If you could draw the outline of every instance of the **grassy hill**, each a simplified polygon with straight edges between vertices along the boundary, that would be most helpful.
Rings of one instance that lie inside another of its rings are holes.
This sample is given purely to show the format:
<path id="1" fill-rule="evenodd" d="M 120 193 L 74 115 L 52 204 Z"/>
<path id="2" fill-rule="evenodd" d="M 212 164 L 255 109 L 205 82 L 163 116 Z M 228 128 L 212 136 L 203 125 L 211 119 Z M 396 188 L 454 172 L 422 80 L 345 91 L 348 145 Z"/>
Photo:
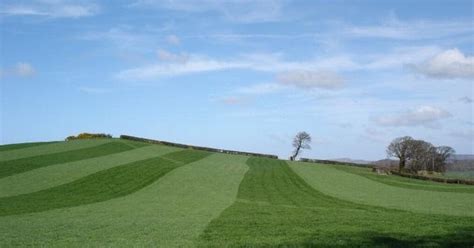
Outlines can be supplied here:
<path id="1" fill-rule="evenodd" d="M 474 246 L 474 186 L 451 185 L 392 176 L 376 175 L 366 168 L 283 161 L 275 159 L 224 154 L 116 139 L 97 139 L 62 142 L 32 143 L 0 146 L 0 247 L 17 246 L 92 246 L 125 247 L 136 246 L 181 247 L 232 247 L 277 246 L 290 247 L 359 246 L 406 247 L 410 246 L 469 247 Z"/>

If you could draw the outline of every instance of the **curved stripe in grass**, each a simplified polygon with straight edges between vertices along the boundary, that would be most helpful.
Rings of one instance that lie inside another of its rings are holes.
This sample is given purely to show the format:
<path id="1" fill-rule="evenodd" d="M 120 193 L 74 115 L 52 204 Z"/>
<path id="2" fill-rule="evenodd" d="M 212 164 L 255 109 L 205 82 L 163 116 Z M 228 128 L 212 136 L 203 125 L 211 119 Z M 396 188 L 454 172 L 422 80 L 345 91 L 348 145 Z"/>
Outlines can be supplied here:
<path id="1" fill-rule="evenodd" d="M 122 142 L 113 142 L 109 143 L 103 144 L 97 146 L 86 148 L 76 150 L 30 157 L 0 162 L 0 178 L 2 178 L 32 170 L 51 165 L 58 164 L 103 156 L 134 149 L 134 147 Z"/>
<path id="2" fill-rule="evenodd" d="M 371 171 L 371 169 L 367 168 L 339 165 L 325 165 L 347 172 L 363 176 L 371 180 L 393 186 L 410 189 L 425 190 L 429 191 L 446 192 L 469 193 L 474 193 L 474 186 L 466 185 L 450 184 L 428 181 L 411 179 L 394 175 L 379 175 Z"/>
<path id="3" fill-rule="evenodd" d="M 54 142 L 42 142 L 24 143 L 10 144 L 4 145 L 0 145 L 0 152 L 4 151 L 8 151 L 20 149 L 37 146 L 49 144 L 56 143 L 56 142 L 52 141 Z"/>
<path id="4" fill-rule="evenodd" d="M 263 158 L 250 158 L 247 162 L 249 169 L 239 187 L 238 200 L 209 224 L 198 240 L 197 245 L 203 247 L 360 247 L 391 247 L 436 246 L 461 247 L 471 243 L 474 236 L 469 230 L 474 230 L 473 222 L 474 218 L 438 215 L 415 214 L 410 212 L 368 206 L 345 201 L 325 195 L 311 187 L 282 161 Z"/>
<path id="5" fill-rule="evenodd" d="M 28 213 L 45 211 L 50 209 L 70 207 L 104 201 L 118 197 L 125 196 L 141 189 L 157 180 L 164 175 L 174 169 L 191 162 L 199 160 L 209 155 L 211 153 L 200 151 L 184 150 L 167 154 L 163 156 L 119 166 L 98 172 L 82 178 L 73 182 L 48 189 L 28 194 L 2 198 L 0 198 L 0 216 Z"/>
<path id="6" fill-rule="evenodd" d="M 57 153 L 92 147 L 107 143 L 116 141 L 116 139 L 93 139 L 89 140 L 79 140 L 64 142 L 55 142 L 55 143 L 36 146 L 19 149 L 14 150 L 0 151 L 0 161 L 5 161 L 24 158 L 42 155 Z"/>
<path id="7" fill-rule="evenodd" d="M 183 166 L 172 171 L 150 185 L 132 194 L 122 197 L 103 202 L 64 209 L 59 209 L 33 214 L 0 217 L 0 246 L 14 246 L 77 247 L 192 247 L 196 239 L 208 223 L 234 202 L 241 181 L 248 167 L 245 163 L 247 158 L 243 156 L 220 154 L 213 154 L 203 159 Z"/>
<path id="8" fill-rule="evenodd" d="M 329 166 L 297 162 L 292 162 L 290 165 L 292 169 L 306 181 L 309 185 L 325 194 L 345 200 L 358 203 L 394 209 L 406 210 L 419 213 L 436 214 L 441 214 L 455 216 L 474 216 L 474 198 L 472 194 L 466 193 L 440 192 L 409 189 L 392 186 L 377 182 L 358 175 L 342 171 Z"/>
<path id="9" fill-rule="evenodd" d="M 95 158 L 86 159 L 78 161 L 52 165 L 25 172 L 0 179 L 0 197 L 4 197 L 30 193 L 53 187 L 74 181 L 86 176 L 102 170 L 129 163 L 147 159 L 163 155 L 172 152 L 181 150 L 180 148 L 158 145 L 148 146 Z"/>

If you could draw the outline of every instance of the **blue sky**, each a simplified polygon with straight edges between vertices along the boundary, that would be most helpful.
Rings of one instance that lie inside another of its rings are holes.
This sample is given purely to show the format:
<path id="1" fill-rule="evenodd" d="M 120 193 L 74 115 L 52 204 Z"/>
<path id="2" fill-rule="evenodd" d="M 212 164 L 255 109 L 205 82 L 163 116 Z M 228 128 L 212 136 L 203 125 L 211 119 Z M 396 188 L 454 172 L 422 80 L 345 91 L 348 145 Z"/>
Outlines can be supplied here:
<path id="1" fill-rule="evenodd" d="M 191 144 L 276 154 L 286 158 L 291 152 L 291 138 L 299 131 L 305 130 L 313 136 L 312 150 L 303 152 L 303 157 L 385 159 L 385 148 L 394 137 L 408 135 L 429 141 L 436 145 L 450 145 L 459 153 L 474 153 L 473 85 L 474 77 L 474 34 L 473 1 L 306 1 L 267 0 L 263 1 L 235 0 L 156 1 L 152 0 L 120 1 L 75 1 L 57 0 L 7 1 L 0 3 L 0 38 L 1 124 L 0 143 L 57 140 L 82 132 L 103 132 L 115 135 L 127 134 Z"/>

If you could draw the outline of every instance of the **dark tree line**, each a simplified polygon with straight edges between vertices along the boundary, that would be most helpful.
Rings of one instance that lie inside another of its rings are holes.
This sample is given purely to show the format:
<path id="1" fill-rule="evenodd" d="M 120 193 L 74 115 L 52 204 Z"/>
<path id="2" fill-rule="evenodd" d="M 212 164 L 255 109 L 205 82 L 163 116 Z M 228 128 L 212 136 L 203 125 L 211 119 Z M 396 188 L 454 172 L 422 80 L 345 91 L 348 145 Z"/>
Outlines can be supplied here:
<path id="1" fill-rule="evenodd" d="M 448 146 L 435 146 L 430 143 L 423 140 L 416 140 L 409 136 L 395 138 L 387 148 L 387 155 L 390 157 L 397 157 L 399 160 L 399 171 L 405 171 L 416 172 L 422 170 L 440 172 L 444 172 L 446 169 L 446 163 L 448 158 L 455 153 L 454 149 Z"/>

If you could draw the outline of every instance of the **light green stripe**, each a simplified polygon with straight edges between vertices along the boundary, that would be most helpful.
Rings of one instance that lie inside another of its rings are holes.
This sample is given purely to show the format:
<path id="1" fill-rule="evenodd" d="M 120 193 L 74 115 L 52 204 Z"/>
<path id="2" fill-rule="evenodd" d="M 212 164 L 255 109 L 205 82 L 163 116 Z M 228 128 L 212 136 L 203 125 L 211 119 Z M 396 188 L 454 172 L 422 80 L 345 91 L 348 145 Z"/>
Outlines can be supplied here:
<path id="1" fill-rule="evenodd" d="M 458 216 L 474 216 L 474 198 L 472 194 L 466 193 L 440 192 L 410 189 L 392 186 L 377 182 L 358 175 L 342 171 L 329 166 L 292 162 L 289 166 L 310 185 L 325 194 L 353 202 L 395 209 L 406 210 L 420 213 L 439 214 Z"/>
<path id="2" fill-rule="evenodd" d="M 116 139 L 95 139 L 93 140 L 81 140 L 65 142 L 61 142 L 36 146 L 26 148 L 0 152 L 0 161 L 4 161 L 23 158 L 36 156 L 40 155 L 56 153 L 70 151 L 85 148 L 92 147 L 111 142 L 116 141 Z"/>
<path id="3" fill-rule="evenodd" d="M 152 145 L 132 150 L 100 157 L 88 159 L 72 162 L 48 166 L 22 173 L 0 179 L 0 197 L 10 196 L 29 193 L 71 182 L 80 178 L 102 170 L 121 165 L 162 155 L 171 152 L 176 151 L 181 149 L 167 146 Z"/>
<path id="4" fill-rule="evenodd" d="M 0 218 L 0 243 L 6 246 L 15 245 L 53 246 L 58 247 L 70 246 L 79 247 L 89 246 L 110 247 L 190 247 L 209 222 L 235 201 L 240 182 L 249 167 L 245 165 L 246 157 L 215 154 L 202 160 L 183 166 L 172 171 L 151 185 L 133 194 L 123 197 L 104 202 L 65 209 L 54 210 L 40 213 L 16 216 L 9 216 Z"/>

